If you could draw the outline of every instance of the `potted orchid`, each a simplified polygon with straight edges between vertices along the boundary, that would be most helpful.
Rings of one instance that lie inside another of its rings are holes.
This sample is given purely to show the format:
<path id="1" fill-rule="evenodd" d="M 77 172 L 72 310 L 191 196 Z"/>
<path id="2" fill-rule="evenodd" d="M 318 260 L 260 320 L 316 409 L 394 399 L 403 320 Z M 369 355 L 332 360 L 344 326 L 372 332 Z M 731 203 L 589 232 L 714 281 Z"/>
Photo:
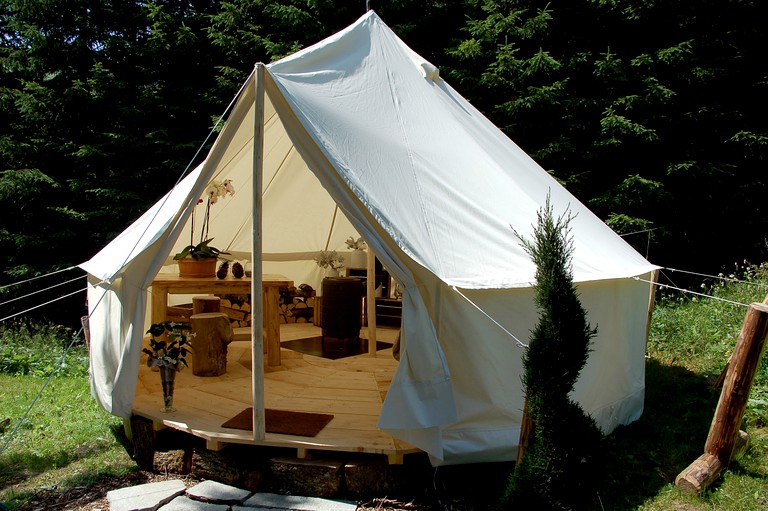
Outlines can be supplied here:
<path id="1" fill-rule="evenodd" d="M 206 189 L 205 194 L 206 200 L 200 199 L 193 210 L 192 215 L 190 238 L 190 244 L 174 256 L 174 260 L 178 261 L 181 276 L 188 277 L 210 277 L 214 275 L 216 270 L 216 262 L 221 254 L 229 254 L 209 245 L 213 239 L 208 237 L 210 222 L 210 212 L 211 206 L 217 203 L 219 199 L 235 193 L 231 180 L 227 179 L 222 182 L 215 180 L 210 183 Z M 196 206 L 205 202 L 205 213 L 200 235 L 200 240 L 196 245 L 194 239 Z"/>

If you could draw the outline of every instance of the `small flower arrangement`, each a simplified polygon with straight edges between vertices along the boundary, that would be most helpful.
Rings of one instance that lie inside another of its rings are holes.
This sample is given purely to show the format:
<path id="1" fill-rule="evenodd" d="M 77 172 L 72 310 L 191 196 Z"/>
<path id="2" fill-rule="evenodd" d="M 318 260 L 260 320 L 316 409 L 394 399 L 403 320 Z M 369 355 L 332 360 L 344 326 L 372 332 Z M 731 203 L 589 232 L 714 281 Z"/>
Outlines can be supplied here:
<path id="1" fill-rule="evenodd" d="M 178 370 L 188 366 L 186 357 L 191 351 L 191 344 L 190 340 L 195 334 L 190 332 L 190 325 L 187 323 L 165 321 L 160 323 L 152 324 L 150 328 L 147 332 L 151 335 L 150 342 L 150 348 L 145 348 L 141 351 L 148 355 L 147 365 L 150 367 L 169 367 Z M 168 341 L 155 339 L 168 331 Z"/>
<path id="2" fill-rule="evenodd" d="M 334 251 L 321 250 L 318 256 L 314 258 L 314 260 L 320 268 L 329 268 L 327 269 L 337 270 L 343 267 L 344 260 L 343 256 Z"/>
<path id="3" fill-rule="evenodd" d="M 351 235 L 345 242 L 347 247 L 351 250 L 366 250 L 367 245 L 364 239 L 360 236 L 356 241 Z"/>
<path id="4" fill-rule="evenodd" d="M 183 259 L 189 257 L 196 260 L 207 259 L 218 259 L 220 254 L 228 254 L 208 245 L 214 238 L 208 238 L 208 234 L 210 222 L 210 211 L 211 205 L 215 204 L 219 199 L 235 193 L 231 180 L 228 179 L 221 182 L 214 180 L 209 184 L 205 191 L 206 201 L 199 199 L 192 213 L 190 240 L 190 244 L 180 252 L 174 256 L 174 260 Z M 196 206 L 204 202 L 206 203 L 205 215 L 201 229 L 200 242 L 197 244 L 194 243 L 195 219 L 195 214 Z"/>

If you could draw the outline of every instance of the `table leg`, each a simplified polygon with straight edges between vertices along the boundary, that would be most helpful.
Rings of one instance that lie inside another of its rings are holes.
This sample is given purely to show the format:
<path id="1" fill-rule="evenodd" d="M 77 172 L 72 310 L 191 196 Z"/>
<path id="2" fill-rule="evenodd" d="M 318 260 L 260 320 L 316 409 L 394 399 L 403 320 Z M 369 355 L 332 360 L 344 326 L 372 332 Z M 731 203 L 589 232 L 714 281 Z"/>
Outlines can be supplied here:
<path id="1" fill-rule="evenodd" d="M 152 290 L 151 323 L 154 324 L 167 320 L 167 288 L 163 286 L 153 285 Z"/>
<path id="2" fill-rule="evenodd" d="M 267 365 L 271 367 L 281 366 L 280 339 L 279 308 L 279 296 L 278 287 L 270 286 L 264 289 L 263 299 L 264 317 L 265 342 L 267 349 Z"/>

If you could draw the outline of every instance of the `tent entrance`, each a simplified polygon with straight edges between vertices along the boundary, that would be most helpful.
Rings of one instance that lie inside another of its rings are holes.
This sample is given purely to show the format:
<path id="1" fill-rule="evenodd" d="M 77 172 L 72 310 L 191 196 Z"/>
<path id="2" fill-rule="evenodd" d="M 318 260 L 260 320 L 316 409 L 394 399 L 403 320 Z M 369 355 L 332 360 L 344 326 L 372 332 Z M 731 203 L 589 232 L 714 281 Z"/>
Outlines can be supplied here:
<path id="1" fill-rule="evenodd" d="M 175 412 L 162 412 L 162 392 L 159 375 L 143 364 L 139 371 L 139 382 L 132 412 L 153 421 L 156 429 L 170 427 L 206 439 L 208 449 L 218 450 L 231 443 L 296 449 L 297 458 L 310 456 L 310 451 L 361 452 L 386 456 L 391 463 L 401 463 L 405 454 L 421 451 L 380 431 L 377 426 L 382 404 L 397 365 L 391 347 L 383 349 L 374 357 L 365 354 L 332 360 L 282 348 L 282 366 L 275 368 L 264 368 L 265 408 L 270 409 L 333 415 L 333 419 L 314 436 L 267 433 L 262 441 L 255 441 L 251 431 L 222 427 L 225 423 L 251 405 L 251 342 L 235 340 L 228 347 L 227 373 L 218 377 L 195 377 L 189 369 L 177 374 L 174 396 Z M 321 329 L 311 324 L 282 324 L 281 339 L 286 342 L 316 337 Z M 399 329 L 382 328 L 377 331 L 378 339 L 390 345 L 395 341 Z"/>

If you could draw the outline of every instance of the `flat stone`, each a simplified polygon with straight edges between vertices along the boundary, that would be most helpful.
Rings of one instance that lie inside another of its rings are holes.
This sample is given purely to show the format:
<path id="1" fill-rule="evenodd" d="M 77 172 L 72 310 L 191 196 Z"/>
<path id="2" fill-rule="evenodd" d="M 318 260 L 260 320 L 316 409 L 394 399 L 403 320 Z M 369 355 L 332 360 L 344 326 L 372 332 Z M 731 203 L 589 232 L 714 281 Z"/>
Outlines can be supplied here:
<path id="1" fill-rule="evenodd" d="M 288 510 L 295 511 L 354 511 L 358 508 L 356 503 L 347 501 L 323 499 L 324 498 L 294 496 L 290 495 L 282 495 L 271 493 L 256 493 L 244 502 L 243 506 L 251 508 L 267 508 Z"/>
<path id="2" fill-rule="evenodd" d="M 155 511 L 161 506 L 169 502 L 176 497 L 183 494 L 186 490 L 185 484 L 180 480 L 168 480 L 159 482 L 145 484 L 113 490 L 107 493 L 107 498 L 110 504 L 110 511 Z"/>
<path id="3" fill-rule="evenodd" d="M 239 504 L 245 501 L 253 492 L 215 481 L 207 480 L 187 489 L 187 496 L 193 499 L 208 502 L 212 502 L 232 504 Z"/>
<path id="4" fill-rule="evenodd" d="M 229 511 L 229 505 L 206 502 L 191 499 L 185 496 L 180 496 L 175 498 L 167 504 L 161 507 L 159 511 Z"/>

